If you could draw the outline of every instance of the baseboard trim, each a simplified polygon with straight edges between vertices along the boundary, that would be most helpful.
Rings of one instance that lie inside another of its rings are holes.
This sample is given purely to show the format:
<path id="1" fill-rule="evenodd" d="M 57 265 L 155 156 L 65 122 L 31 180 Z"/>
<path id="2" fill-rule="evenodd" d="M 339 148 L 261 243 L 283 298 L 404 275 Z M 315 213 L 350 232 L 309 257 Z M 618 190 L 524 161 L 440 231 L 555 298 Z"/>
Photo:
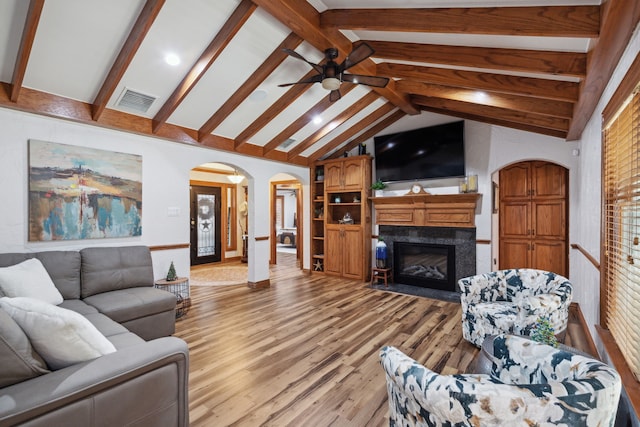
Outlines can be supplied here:
<path id="1" fill-rule="evenodd" d="M 269 288 L 270 286 L 270 279 L 260 281 L 256 282 L 247 282 L 248 287 L 252 289 L 260 289 Z"/>

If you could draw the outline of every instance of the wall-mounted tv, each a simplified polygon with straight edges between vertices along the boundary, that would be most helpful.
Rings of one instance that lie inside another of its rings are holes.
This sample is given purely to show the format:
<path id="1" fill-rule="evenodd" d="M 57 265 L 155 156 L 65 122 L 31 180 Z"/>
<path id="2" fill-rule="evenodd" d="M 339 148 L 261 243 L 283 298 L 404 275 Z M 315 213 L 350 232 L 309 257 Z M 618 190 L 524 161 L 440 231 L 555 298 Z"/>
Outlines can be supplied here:
<path id="1" fill-rule="evenodd" d="M 386 182 L 409 181 L 425 180 L 438 178 L 461 177 L 465 175 L 464 138 L 464 120 L 450 123 L 374 137 L 375 154 L 376 178 Z"/>

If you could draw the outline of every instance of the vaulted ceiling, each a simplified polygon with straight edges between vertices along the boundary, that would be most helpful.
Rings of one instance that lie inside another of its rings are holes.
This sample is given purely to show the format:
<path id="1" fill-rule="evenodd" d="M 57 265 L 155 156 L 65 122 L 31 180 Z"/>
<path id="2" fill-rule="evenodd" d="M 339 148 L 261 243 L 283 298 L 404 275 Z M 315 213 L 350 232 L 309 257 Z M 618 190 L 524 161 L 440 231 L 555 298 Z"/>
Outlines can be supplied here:
<path id="1" fill-rule="evenodd" d="M 0 0 L 0 106 L 22 110 L 301 165 L 338 155 L 410 116 L 435 114 L 484 122 L 572 140 L 579 138 L 639 19 L 640 6 L 636 0 L 578 0 L 439 0 L 188 0 Z M 323 64 L 325 48 L 338 49 L 338 63 L 364 41 L 374 49 L 374 54 L 348 69 L 348 73 L 391 78 L 384 89 L 343 81 L 340 87 L 341 98 L 333 103 L 320 83 L 278 87 L 318 74 L 314 67 L 282 50 L 289 49 L 313 64 Z M 173 53 L 179 63 L 170 66 L 164 59 Z"/>

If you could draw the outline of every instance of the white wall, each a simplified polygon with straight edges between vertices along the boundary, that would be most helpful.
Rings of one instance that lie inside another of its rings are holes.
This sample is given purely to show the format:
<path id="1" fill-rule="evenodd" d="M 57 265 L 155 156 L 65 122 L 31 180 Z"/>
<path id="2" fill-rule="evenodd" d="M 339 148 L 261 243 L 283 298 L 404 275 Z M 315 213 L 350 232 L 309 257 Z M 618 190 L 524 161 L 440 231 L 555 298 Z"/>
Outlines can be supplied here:
<path id="1" fill-rule="evenodd" d="M 580 143 L 581 154 L 577 174 L 577 180 L 579 184 L 573 193 L 574 198 L 571 202 L 573 207 L 571 222 L 572 226 L 572 242 L 581 245 L 591 256 L 600 261 L 601 199 L 601 138 L 602 126 L 601 119 L 603 110 L 623 78 L 629 67 L 640 51 L 640 33 L 637 28 L 605 90 L 596 110 L 584 130 Z M 591 330 L 591 334 L 597 345 L 601 347 L 599 338 L 595 331 L 594 325 L 599 324 L 599 317 L 600 273 L 583 255 L 576 251 L 571 251 L 570 266 L 573 273 L 572 280 L 574 287 L 578 289 L 582 297 L 579 302 L 587 324 Z"/>
<path id="2" fill-rule="evenodd" d="M 269 216 L 260 214 L 269 211 L 269 179 L 280 171 L 296 177 L 304 185 L 308 185 L 309 174 L 306 168 L 218 151 L 193 145 L 175 143 L 152 137 L 138 135 L 0 108 L 0 128 L 3 132 L 0 147 L 0 198 L 2 205 L 0 209 L 0 252 L 17 252 L 81 248 L 89 246 L 115 246 L 141 244 L 150 246 L 189 243 L 189 173 L 192 168 L 206 162 L 220 162 L 235 166 L 249 179 L 249 281 L 257 282 L 269 278 L 269 240 L 255 242 L 255 237 L 270 236 Z M 28 200 L 28 172 L 27 141 L 33 139 L 141 155 L 143 159 L 142 237 L 54 242 L 27 242 Z M 156 278 L 164 277 L 172 260 L 179 275 L 187 276 L 189 272 L 189 249 L 153 251 L 154 273 Z M 178 208 L 178 216 L 168 216 L 169 208 Z M 307 222 L 305 229 L 307 233 L 310 228 Z"/>

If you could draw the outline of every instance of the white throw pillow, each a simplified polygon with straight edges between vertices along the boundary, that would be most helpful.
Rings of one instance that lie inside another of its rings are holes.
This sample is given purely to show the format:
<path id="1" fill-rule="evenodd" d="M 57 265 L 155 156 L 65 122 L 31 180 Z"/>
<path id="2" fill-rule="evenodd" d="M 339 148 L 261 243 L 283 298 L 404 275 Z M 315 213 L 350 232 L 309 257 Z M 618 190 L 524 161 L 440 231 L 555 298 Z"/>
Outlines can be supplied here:
<path id="1" fill-rule="evenodd" d="M 34 298 L 57 305 L 63 302 L 63 298 L 39 259 L 35 258 L 31 258 L 18 264 L 8 267 L 0 268 L 0 287 L 6 296 L 11 297 L 27 297 Z"/>
<path id="2" fill-rule="evenodd" d="M 15 298 L 3 297 L 0 301 L 0 305 L 26 333 L 34 348 L 42 357 L 50 368 L 55 370 L 117 351 L 113 345 L 98 329 L 79 313 L 50 304 L 34 298 L 19 297 Z"/>

